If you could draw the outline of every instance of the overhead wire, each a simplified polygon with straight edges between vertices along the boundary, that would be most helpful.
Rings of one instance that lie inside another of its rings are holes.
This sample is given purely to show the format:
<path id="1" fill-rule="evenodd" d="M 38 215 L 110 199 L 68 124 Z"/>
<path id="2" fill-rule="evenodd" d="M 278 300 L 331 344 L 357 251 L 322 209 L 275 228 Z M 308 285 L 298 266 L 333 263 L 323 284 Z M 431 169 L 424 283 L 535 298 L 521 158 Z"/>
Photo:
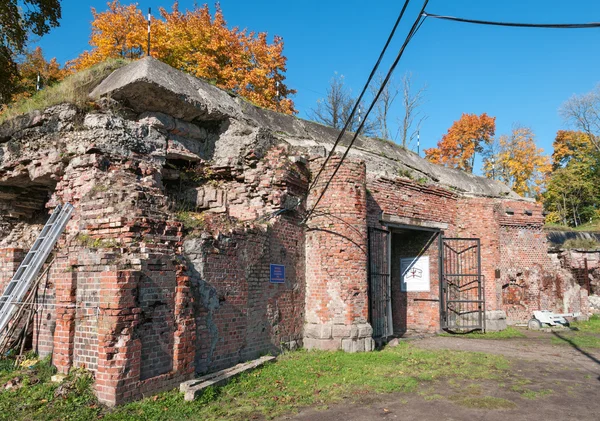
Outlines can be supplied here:
<path id="1" fill-rule="evenodd" d="M 308 193 L 314 188 L 323 170 L 333 155 L 336 148 L 340 142 L 351 123 L 363 97 L 367 90 L 370 83 L 378 69 L 388 47 L 391 42 L 400 23 L 403 17 L 410 0 L 406 0 L 397 19 L 380 54 L 358 98 L 357 99 L 351 112 L 338 136 L 324 162 L 314 178 L 308 189 Z"/>
<path id="2" fill-rule="evenodd" d="M 304 224 L 308 220 L 318 205 L 347 156 L 354 143 L 364 126 L 370 113 L 376 104 L 380 96 L 392 75 L 400 60 L 408 44 L 421 27 L 426 18 L 424 12 L 429 0 L 425 0 L 422 7 L 394 61 L 384 79 L 377 93 L 373 99 L 364 117 L 341 158 L 315 202 L 311 208 L 303 219 Z M 326 166 L 328 160 L 326 160 L 321 167 L 319 173 L 320 174 Z M 333 154 L 333 150 L 328 157 L 329 159 Z M 348 124 L 352 117 L 350 117 L 346 125 Z M 317 183 L 313 183 L 313 187 Z"/>
<path id="3" fill-rule="evenodd" d="M 581 23 L 571 24 L 553 24 L 521 23 L 509 22 L 493 21 L 470 19 L 435 14 L 424 12 L 423 16 L 437 19 L 482 25 L 500 26 L 509 27 L 537 28 L 558 29 L 579 29 L 600 28 L 600 22 Z"/>

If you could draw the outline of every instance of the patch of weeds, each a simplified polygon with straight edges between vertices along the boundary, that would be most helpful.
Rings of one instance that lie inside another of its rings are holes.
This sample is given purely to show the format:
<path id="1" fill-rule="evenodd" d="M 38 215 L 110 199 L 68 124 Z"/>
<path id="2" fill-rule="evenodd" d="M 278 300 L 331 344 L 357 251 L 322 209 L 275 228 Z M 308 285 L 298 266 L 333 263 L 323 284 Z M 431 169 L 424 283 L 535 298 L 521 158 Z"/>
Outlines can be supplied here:
<path id="1" fill-rule="evenodd" d="M 398 168 L 397 173 L 398 176 L 401 177 L 411 179 L 413 179 L 413 174 L 410 170 L 406 169 Z"/>
<path id="2" fill-rule="evenodd" d="M 59 83 L 44 89 L 29 97 L 10 105 L 0 116 L 0 124 L 19 115 L 38 110 L 43 110 L 51 106 L 63 103 L 70 103 L 82 107 L 87 106 L 89 100 L 88 95 L 97 85 L 116 69 L 125 65 L 130 62 L 122 59 L 110 59 L 69 76 Z"/>
<path id="3" fill-rule="evenodd" d="M 100 238 L 95 238 L 87 234 L 81 233 L 76 236 L 76 241 L 83 246 L 89 248 L 97 249 L 102 248 L 116 248 L 120 246 L 117 240 L 113 238 L 104 239 Z"/>
<path id="4" fill-rule="evenodd" d="M 424 396 L 424 400 L 427 401 L 441 400 L 445 398 L 441 395 L 439 394 L 434 394 L 430 395 Z"/>
<path id="5" fill-rule="evenodd" d="M 457 395 L 450 398 L 455 403 L 464 407 L 478 409 L 496 410 L 507 409 L 511 409 L 516 407 L 515 403 L 511 401 L 506 399 L 489 396 L 477 397 L 468 397 Z"/>
<path id="6" fill-rule="evenodd" d="M 205 228 L 206 224 L 204 218 L 204 216 L 200 213 L 188 211 L 181 211 L 176 214 L 177 220 L 181 222 L 185 229 L 193 231 L 194 230 L 200 230 Z"/>
<path id="7" fill-rule="evenodd" d="M 525 388 L 519 391 L 518 391 L 521 395 L 523 397 L 527 399 L 533 400 L 542 397 L 549 395 L 553 393 L 553 390 L 549 389 L 544 389 L 537 391 Z"/>
<path id="8" fill-rule="evenodd" d="M 97 183 L 98 184 L 94 184 L 94 185 L 90 190 L 91 193 L 93 194 L 106 191 L 110 188 L 106 185 L 105 185 Z"/>
<path id="9" fill-rule="evenodd" d="M 60 419 L 79 420 L 97 419 L 103 409 L 98 403 L 92 391 L 93 376 L 84 370 L 76 370 L 70 373 L 61 384 L 53 383 L 49 380 L 56 370 L 50 363 L 50 359 L 46 358 L 40 361 L 31 368 L 16 370 L 9 374 L 13 378 L 20 378 L 20 383 L 12 389 L 3 391 L 0 395 L 0 413 L 3 419 L 25 420 L 40 419 L 56 420 Z M 6 378 L 3 372 L 0 376 L 4 383 Z"/>
<path id="10" fill-rule="evenodd" d="M 502 339 L 523 338 L 527 336 L 520 330 L 514 327 L 507 327 L 506 329 L 501 331 L 495 332 L 485 332 L 479 331 L 462 334 L 441 333 L 440 336 L 453 337 L 457 337 L 471 339 Z"/>
<path id="11" fill-rule="evenodd" d="M 562 248 L 567 249 L 593 250 L 600 249 L 600 243 L 593 239 L 577 238 L 575 239 L 568 239 L 562 244 Z"/>

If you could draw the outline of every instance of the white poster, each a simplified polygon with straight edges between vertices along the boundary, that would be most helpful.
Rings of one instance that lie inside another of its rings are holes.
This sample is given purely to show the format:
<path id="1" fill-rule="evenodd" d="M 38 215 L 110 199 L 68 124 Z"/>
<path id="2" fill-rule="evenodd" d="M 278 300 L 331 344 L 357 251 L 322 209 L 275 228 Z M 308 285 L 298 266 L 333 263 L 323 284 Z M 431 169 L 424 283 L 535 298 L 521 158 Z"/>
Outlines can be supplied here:
<path id="1" fill-rule="evenodd" d="M 429 256 L 422 256 L 420 257 L 402 258 L 400 263 L 401 277 L 401 291 L 406 292 L 430 291 L 430 279 Z"/>

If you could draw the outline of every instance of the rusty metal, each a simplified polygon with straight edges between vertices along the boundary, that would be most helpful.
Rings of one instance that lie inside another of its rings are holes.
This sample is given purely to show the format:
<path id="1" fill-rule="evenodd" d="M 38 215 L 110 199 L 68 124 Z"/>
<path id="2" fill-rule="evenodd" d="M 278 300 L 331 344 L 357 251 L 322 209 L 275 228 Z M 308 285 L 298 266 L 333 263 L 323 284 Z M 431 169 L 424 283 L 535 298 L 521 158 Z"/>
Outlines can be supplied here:
<path id="1" fill-rule="evenodd" d="M 373 329 L 373 338 L 379 338 L 391 335 L 391 322 L 390 318 L 391 310 L 391 295 L 390 252 L 390 244 L 389 240 L 390 232 L 382 229 L 370 227 L 368 233 L 368 271 L 369 321 Z"/>
<path id="2" fill-rule="evenodd" d="M 441 327 L 446 330 L 455 331 L 485 330 L 485 295 L 481 265 L 480 240 L 476 238 L 443 238 L 441 239 L 440 258 L 440 269 Z"/>

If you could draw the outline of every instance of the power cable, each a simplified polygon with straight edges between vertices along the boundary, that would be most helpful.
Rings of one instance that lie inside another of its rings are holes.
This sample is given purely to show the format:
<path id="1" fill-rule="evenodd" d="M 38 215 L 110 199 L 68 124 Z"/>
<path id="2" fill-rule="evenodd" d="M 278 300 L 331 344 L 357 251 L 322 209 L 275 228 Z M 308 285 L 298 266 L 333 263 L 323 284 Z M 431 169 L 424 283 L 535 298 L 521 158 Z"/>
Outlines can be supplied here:
<path id="1" fill-rule="evenodd" d="M 373 99 L 362 121 L 336 167 L 316 201 L 303 220 L 304 224 L 308 220 L 316 208 L 342 164 L 347 156 L 355 141 L 365 124 L 370 113 L 375 105 L 398 64 L 408 44 L 420 28 L 426 18 L 424 12 L 429 0 L 425 0 L 420 12 L 414 22 L 395 60 L 391 66 L 376 95 Z M 325 167 L 327 161 L 325 161 L 318 174 L 320 174 Z"/>
<path id="2" fill-rule="evenodd" d="M 512 27 L 535 28 L 560 29 L 577 29 L 600 28 L 600 22 L 583 23 L 575 24 L 546 24 L 524 23 L 504 22 L 469 19 L 450 16 L 445 16 L 424 12 L 423 16 L 432 18 L 473 24 L 497 26 Z"/>
<path id="3" fill-rule="evenodd" d="M 363 88 L 361 93 L 357 99 L 351 112 L 343 128 L 340 132 L 330 152 L 309 187 L 308 192 L 312 190 L 316 184 L 323 170 L 333 155 L 335 149 L 343 137 L 350 124 L 371 81 L 374 76 L 391 41 L 410 1 L 411 0 L 406 0 L 389 36 L 380 54 L 378 59 L 371 72 Z"/>

